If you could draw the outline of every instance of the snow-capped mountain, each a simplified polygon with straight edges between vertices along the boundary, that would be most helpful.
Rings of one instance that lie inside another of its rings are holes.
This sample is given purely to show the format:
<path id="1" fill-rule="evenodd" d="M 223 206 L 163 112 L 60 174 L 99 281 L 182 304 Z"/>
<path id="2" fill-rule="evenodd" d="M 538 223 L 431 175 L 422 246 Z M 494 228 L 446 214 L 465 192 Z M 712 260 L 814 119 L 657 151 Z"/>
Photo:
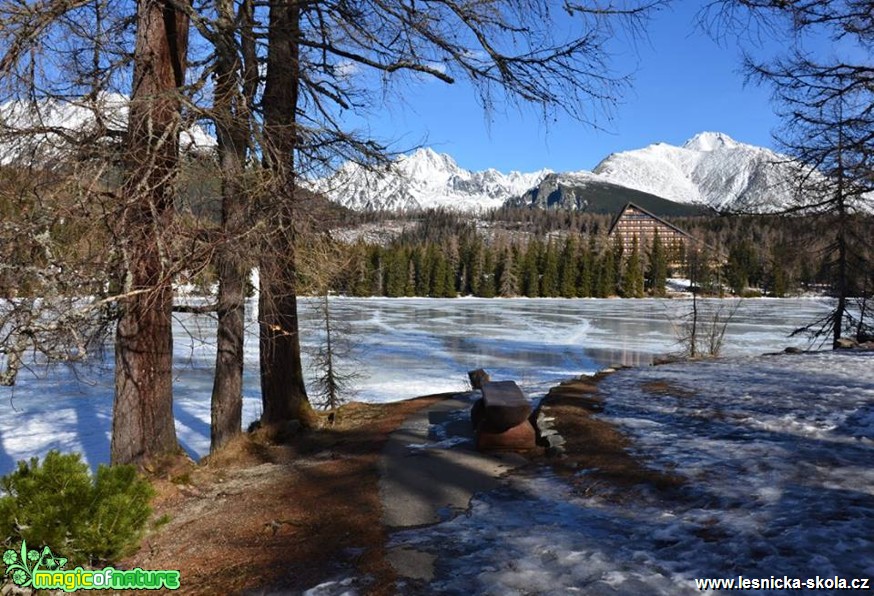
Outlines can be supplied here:
<path id="1" fill-rule="evenodd" d="M 704 132 L 695 136 L 679 147 L 663 143 L 654 144 L 642 149 L 612 154 L 605 159 L 594 169 L 594 173 L 606 181 L 659 196 L 677 202 L 703 204 L 719 210 L 772 211 L 789 205 L 792 195 L 792 180 L 798 167 L 788 158 L 767 149 L 738 142 L 723 133 Z"/>
<path id="2" fill-rule="evenodd" d="M 593 170 L 554 174 L 548 170 L 525 174 L 517 172 L 503 174 L 493 169 L 477 172 L 462 169 L 450 156 L 426 148 L 399 158 L 387 170 L 375 172 L 347 162 L 334 176 L 314 182 L 315 187 L 337 202 L 355 210 L 405 210 L 436 207 L 445 207 L 465 211 L 476 211 L 509 205 L 590 210 L 596 204 L 603 206 L 626 197 L 635 197 L 632 190 L 669 201 L 722 210 L 766 212 L 781 209 L 791 203 L 793 192 L 792 180 L 797 178 L 797 166 L 788 158 L 767 149 L 739 142 L 722 133 L 702 132 L 679 147 L 661 142 L 641 149 L 611 154 Z"/>
<path id="3" fill-rule="evenodd" d="M 478 211 L 499 207 L 510 198 L 520 195 L 540 182 L 550 171 L 546 170 L 530 173 L 512 172 L 505 174 L 493 169 L 475 172 L 462 168 L 448 155 L 438 153 L 429 148 L 422 148 L 409 155 L 400 156 L 389 168 L 377 171 L 369 170 L 357 164 L 345 163 L 334 175 L 314 182 L 314 189 L 325 193 L 333 200 L 349 208 L 357 210 L 414 210 L 440 207 L 464 211 Z"/>
<path id="4" fill-rule="evenodd" d="M 626 203 L 631 202 L 659 216 L 688 216 L 712 214 L 712 210 L 704 205 L 676 202 L 645 192 L 610 182 L 592 172 L 583 171 L 548 175 L 535 187 L 530 189 L 518 197 L 508 200 L 506 205 L 513 207 L 527 207 L 543 209 L 568 210 L 583 211 L 591 213 L 612 214 L 618 213 Z"/>
<path id="5" fill-rule="evenodd" d="M 69 150 L 75 150 L 75 143 L 95 143 L 126 132 L 129 99 L 124 95 L 105 93 L 92 100 L 70 100 L 64 101 L 53 99 L 42 100 L 34 103 L 14 101 L 0 104 L 0 164 L 6 164 L 21 159 L 41 161 L 62 156 Z M 181 132 L 180 139 L 182 148 L 188 150 L 215 147 L 215 139 L 199 126 L 194 125 Z"/>

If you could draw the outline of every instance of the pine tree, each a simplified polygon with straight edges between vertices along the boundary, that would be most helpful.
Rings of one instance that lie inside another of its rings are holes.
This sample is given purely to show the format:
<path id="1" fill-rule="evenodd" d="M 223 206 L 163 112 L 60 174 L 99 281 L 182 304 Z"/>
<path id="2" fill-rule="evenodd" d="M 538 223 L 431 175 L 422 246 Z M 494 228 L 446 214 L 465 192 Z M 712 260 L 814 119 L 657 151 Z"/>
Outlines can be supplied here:
<path id="1" fill-rule="evenodd" d="M 551 239 L 547 245 L 541 262 L 542 262 L 540 285 L 540 296 L 545 297 L 555 297 L 558 295 L 559 269 L 559 257 L 554 243 Z"/>
<path id="2" fill-rule="evenodd" d="M 617 233 L 614 237 L 612 247 L 612 260 L 614 269 L 612 274 L 613 280 L 613 286 L 610 290 L 610 294 L 616 294 L 621 287 L 623 282 L 624 263 L 624 242 L 622 236 Z"/>
<path id="3" fill-rule="evenodd" d="M 416 270 L 414 260 L 412 255 L 406 258 L 407 264 L 407 277 L 404 292 L 404 296 L 411 297 L 415 296 L 416 284 Z"/>
<path id="4" fill-rule="evenodd" d="M 352 294 L 357 297 L 364 297 L 372 295 L 372 278 L 369 266 L 368 251 L 367 247 L 360 243 L 355 246 L 353 261 L 353 265 Z"/>
<path id="5" fill-rule="evenodd" d="M 654 233 L 649 256 L 648 280 L 651 293 L 655 296 L 664 296 L 667 277 L 667 256 L 657 228 Z"/>
<path id="6" fill-rule="evenodd" d="M 449 298 L 454 298 L 458 296 L 457 287 L 457 270 L 449 256 L 444 259 L 445 265 L 443 271 L 444 279 L 443 277 L 442 287 L 443 291 L 440 297 Z"/>
<path id="7" fill-rule="evenodd" d="M 484 252 L 483 241 L 479 236 L 474 236 L 468 249 L 467 280 L 467 284 L 462 293 L 468 295 L 480 295 L 480 287 L 484 271 Z"/>
<path id="8" fill-rule="evenodd" d="M 384 295 L 383 274 L 384 265 L 383 261 L 381 248 L 378 246 L 372 246 L 370 252 L 368 263 L 368 269 L 370 273 L 371 285 L 371 291 L 370 295 L 376 296 L 380 296 Z"/>
<path id="9" fill-rule="evenodd" d="M 579 282 L 577 294 L 580 297 L 590 297 L 595 294 L 596 266 L 595 258 L 596 254 L 596 248 L 595 235 L 590 233 L 588 245 L 579 260 L 579 269 L 578 278 Z"/>
<path id="10" fill-rule="evenodd" d="M 441 297 L 447 294 L 449 290 L 446 286 L 448 277 L 447 273 L 448 265 L 446 260 L 442 253 L 434 245 L 430 245 L 429 252 L 431 265 L 430 270 L 431 275 L 428 295 L 432 297 Z"/>
<path id="11" fill-rule="evenodd" d="M 579 269 L 578 260 L 578 248 L 576 236 L 569 234 L 566 240 L 561 256 L 559 264 L 559 287 L 560 295 L 566 298 L 572 298 L 576 296 L 578 289 L 578 273 Z"/>
<path id="12" fill-rule="evenodd" d="M 637 236 L 635 235 L 632 242 L 632 250 L 627 260 L 622 285 L 622 293 L 625 298 L 642 298 L 644 293 L 644 282 L 643 273 L 640 261 L 640 251 Z"/>
<path id="13" fill-rule="evenodd" d="M 400 297 L 405 295 L 408 274 L 406 252 L 403 248 L 397 247 L 392 247 L 384 249 L 385 273 L 385 279 L 384 284 L 386 296 L 391 297 Z"/>
<path id="14" fill-rule="evenodd" d="M 517 249 L 515 245 L 512 249 L 507 249 L 503 252 L 496 268 L 496 279 L 498 295 L 502 297 L 513 297 L 519 295 L 519 286 L 515 268 L 516 260 L 514 253 Z"/>
<path id="15" fill-rule="evenodd" d="M 597 294 L 598 297 L 605 298 L 615 295 L 616 291 L 616 284 L 615 273 L 616 269 L 614 261 L 614 251 L 608 247 L 604 252 L 600 260 L 598 275 Z"/>
<path id="16" fill-rule="evenodd" d="M 528 297 L 538 297 L 540 289 L 539 268 L 538 264 L 540 249 L 539 243 L 536 239 L 529 242 L 527 249 L 525 252 L 521 272 L 521 289 L 523 294 Z"/>
<path id="17" fill-rule="evenodd" d="M 483 249 L 483 269 L 479 279 L 477 295 L 484 298 L 491 298 L 495 296 L 497 291 L 496 284 L 496 269 L 495 254 L 491 247 L 486 245 Z"/>

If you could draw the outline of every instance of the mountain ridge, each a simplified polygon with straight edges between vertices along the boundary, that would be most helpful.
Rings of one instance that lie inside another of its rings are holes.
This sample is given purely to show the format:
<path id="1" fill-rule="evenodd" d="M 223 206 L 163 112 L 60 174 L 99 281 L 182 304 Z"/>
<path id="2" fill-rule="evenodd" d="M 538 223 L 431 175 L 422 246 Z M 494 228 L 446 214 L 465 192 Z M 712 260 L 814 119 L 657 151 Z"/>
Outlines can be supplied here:
<path id="1" fill-rule="evenodd" d="M 408 211 L 431 208 L 447 208 L 474 212 L 500 207 L 509 199 L 519 195 L 537 184 L 551 171 L 545 170 L 529 173 L 515 171 L 505 174 L 492 168 L 475 172 L 460 167 L 450 155 L 438 153 L 430 148 L 421 148 L 408 155 L 402 155 L 386 168 L 372 169 L 350 162 L 344 163 L 331 177 L 315 180 L 312 184 L 314 190 L 325 193 L 333 200 L 353 210 L 385 211 L 398 210 Z"/>
<path id="2" fill-rule="evenodd" d="M 771 212 L 785 208 L 792 200 L 791 174 L 796 171 L 790 160 L 768 149 L 740 142 L 721 132 L 700 132 L 679 146 L 656 142 L 643 148 L 610 154 L 591 171 L 555 172 L 545 169 L 530 173 L 512 172 L 505 174 L 492 168 L 477 172 L 464 169 L 450 156 L 426 147 L 399 157 L 388 169 L 373 171 L 347 162 L 330 178 L 314 181 L 315 189 L 324 192 L 334 201 L 355 210 L 415 210 L 439 207 L 474 212 L 500 207 L 504 205 L 590 210 L 595 202 L 603 206 L 604 194 L 613 191 L 618 204 L 622 195 L 638 196 L 632 190 L 661 200 L 721 211 L 729 210 Z M 597 202 L 585 197 L 588 191 L 601 197 Z M 558 187 L 565 189 L 567 196 L 554 195 Z"/>

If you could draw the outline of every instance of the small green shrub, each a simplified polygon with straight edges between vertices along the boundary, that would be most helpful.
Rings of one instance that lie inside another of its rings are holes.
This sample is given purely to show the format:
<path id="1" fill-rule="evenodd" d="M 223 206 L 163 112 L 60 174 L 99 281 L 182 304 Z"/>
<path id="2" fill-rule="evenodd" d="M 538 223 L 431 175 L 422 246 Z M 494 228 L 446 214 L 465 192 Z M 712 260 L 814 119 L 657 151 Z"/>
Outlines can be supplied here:
<path id="1" fill-rule="evenodd" d="M 37 458 L 18 462 L 18 469 L 0 479 L 0 488 L 5 493 L 0 499 L 0 534 L 8 546 L 25 539 L 32 547 L 47 546 L 66 557 L 74 564 L 112 563 L 136 550 L 151 512 L 150 501 L 154 494 L 150 484 L 138 475 L 134 466 L 100 466 L 94 477 L 78 453 L 63 455 L 55 450 L 48 452 L 41 465 Z"/>

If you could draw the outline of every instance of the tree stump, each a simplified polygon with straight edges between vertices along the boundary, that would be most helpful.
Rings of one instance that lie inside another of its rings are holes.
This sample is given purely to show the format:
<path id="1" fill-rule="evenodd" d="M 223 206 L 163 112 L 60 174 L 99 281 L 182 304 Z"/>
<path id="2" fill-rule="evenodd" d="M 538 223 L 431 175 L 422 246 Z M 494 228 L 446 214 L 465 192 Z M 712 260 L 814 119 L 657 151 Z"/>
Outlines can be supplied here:
<path id="1" fill-rule="evenodd" d="M 478 450 L 527 450 L 535 447 L 535 431 L 528 419 L 532 411 L 531 406 L 519 387 L 514 381 L 486 382 L 482 387 L 483 399 L 473 407 L 476 411 L 472 412 L 476 428 L 476 445 Z"/>

